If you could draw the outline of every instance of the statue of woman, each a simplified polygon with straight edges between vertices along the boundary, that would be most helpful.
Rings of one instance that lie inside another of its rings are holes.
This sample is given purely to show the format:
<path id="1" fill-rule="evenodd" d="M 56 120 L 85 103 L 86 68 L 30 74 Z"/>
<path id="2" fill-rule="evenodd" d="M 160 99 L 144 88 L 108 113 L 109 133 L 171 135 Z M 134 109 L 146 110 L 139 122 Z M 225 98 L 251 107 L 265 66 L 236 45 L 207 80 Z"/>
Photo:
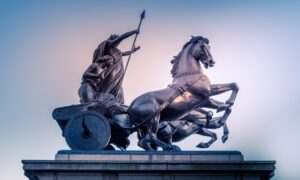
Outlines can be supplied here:
<path id="1" fill-rule="evenodd" d="M 123 63 L 122 56 L 125 56 L 130 55 L 131 51 L 122 52 L 117 48 L 120 43 L 121 42 L 125 39 L 135 34 L 139 34 L 139 30 L 134 30 L 120 35 L 112 35 L 106 40 L 101 43 L 100 44 L 95 51 L 93 57 L 93 62 L 96 62 L 100 57 L 100 59 L 105 56 L 107 55 L 111 56 L 113 60 L 113 64 L 108 68 L 105 70 L 104 75 L 104 79 L 98 84 L 98 88 L 99 92 L 104 93 L 108 93 L 113 95 L 118 103 L 123 104 L 124 104 L 124 97 L 123 93 L 122 84 L 124 73 L 124 67 Z M 140 49 L 140 47 L 135 47 L 132 53 L 133 53 Z"/>
<path id="2" fill-rule="evenodd" d="M 139 30 L 134 30 L 126 33 L 120 36 L 116 35 L 112 35 L 106 40 L 101 43 L 100 44 L 95 51 L 93 57 L 93 62 L 90 66 L 85 72 L 83 76 L 83 81 L 81 86 L 79 89 L 80 102 L 85 103 L 93 101 L 96 102 L 95 107 L 96 109 L 99 108 L 106 111 L 103 115 L 109 116 L 111 117 L 117 114 L 119 119 L 115 119 L 121 122 L 125 120 L 119 117 L 120 116 L 127 118 L 127 116 L 123 114 L 128 109 L 123 106 L 124 102 L 124 97 L 123 93 L 122 84 L 124 73 L 124 67 L 122 59 L 122 56 L 126 56 L 137 51 L 140 47 L 134 48 L 133 51 L 122 52 L 117 48 L 121 41 L 135 34 L 139 34 Z M 109 144 L 114 144 L 121 149 L 126 149 L 130 142 L 129 141 L 128 137 L 130 134 L 130 130 L 122 128 L 115 123 L 111 123 L 112 134 L 111 135 L 111 139 L 107 148 L 110 149 L 115 149 Z"/>

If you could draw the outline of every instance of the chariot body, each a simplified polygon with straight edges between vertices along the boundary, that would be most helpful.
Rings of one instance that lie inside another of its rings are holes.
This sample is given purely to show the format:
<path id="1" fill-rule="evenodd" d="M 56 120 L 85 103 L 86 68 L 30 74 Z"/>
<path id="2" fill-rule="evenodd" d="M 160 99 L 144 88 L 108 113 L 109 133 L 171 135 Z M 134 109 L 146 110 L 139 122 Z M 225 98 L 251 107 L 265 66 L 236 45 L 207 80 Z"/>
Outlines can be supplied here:
<path id="1" fill-rule="evenodd" d="M 125 112 L 127 107 L 124 105 L 119 105 L 114 99 L 112 95 L 108 94 L 102 94 L 97 100 L 87 103 L 56 108 L 53 112 L 52 116 L 57 122 L 61 129 L 63 133 L 62 134 L 70 148 L 74 150 L 112 150 L 115 148 L 111 145 L 113 144 L 121 150 L 125 150 L 129 144 L 128 136 L 131 134 L 131 130 L 121 123 L 117 124 L 118 118 L 112 119 L 112 113 L 118 112 L 120 117 L 126 118 L 128 116 L 125 114 L 120 114 Z M 125 128 L 121 127 L 122 124 Z"/>

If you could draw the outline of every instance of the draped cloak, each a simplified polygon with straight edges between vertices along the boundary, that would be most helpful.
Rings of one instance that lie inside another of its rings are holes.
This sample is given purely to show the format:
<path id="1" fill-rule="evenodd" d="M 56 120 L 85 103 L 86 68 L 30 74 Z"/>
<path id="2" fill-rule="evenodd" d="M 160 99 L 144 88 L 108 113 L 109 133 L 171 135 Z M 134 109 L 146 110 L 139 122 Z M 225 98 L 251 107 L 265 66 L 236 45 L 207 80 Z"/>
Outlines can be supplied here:
<path id="1" fill-rule="evenodd" d="M 124 67 L 122 57 L 122 52 L 112 44 L 110 40 L 105 40 L 105 41 L 101 43 L 95 51 L 93 57 L 93 62 L 95 62 L 100 58 L 106 55 L 109 55 L 113 57 L 113 64 L 109 68 L 105 70 L 104 75 L 104 79 L 98 84 L 98 88 L 100 93 L 109 93 L 113 95 L 118 103 L 123 104 L 124 104 L 124 96 L 123 91 L 122 84 L 124 73 Z"/>

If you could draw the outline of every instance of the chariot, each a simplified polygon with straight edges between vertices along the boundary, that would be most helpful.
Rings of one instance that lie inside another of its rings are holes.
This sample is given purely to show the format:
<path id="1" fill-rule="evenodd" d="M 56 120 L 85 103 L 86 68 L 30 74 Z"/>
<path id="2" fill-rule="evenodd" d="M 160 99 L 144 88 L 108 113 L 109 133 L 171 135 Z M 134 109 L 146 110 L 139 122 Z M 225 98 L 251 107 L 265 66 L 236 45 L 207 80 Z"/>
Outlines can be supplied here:
<path id="1" fill-rule="evenodd" d="M 74 150 L 100 150 L 113 148 L 110 144 L 114 144 L 121 149 L 125 149 L 129 144 L 129 140 L 126 140 L 130 133 L 129 130 L 121 127 L 115 123 L 109 118 L 107 114 L 107 110 L 105 107 L 99 108 L 99 102 L 95 101 L 93 102 L 84 104 L 74 105 L 57 108 L 54 110 L 52 116 L 56 120 L 62 131 L 62 134 L 70 148 Z M 117 138 L 122 134 L 123 139 Z M 98 104 L 97 109 L 93 108 L 97 105 L 94 104 Z"/>

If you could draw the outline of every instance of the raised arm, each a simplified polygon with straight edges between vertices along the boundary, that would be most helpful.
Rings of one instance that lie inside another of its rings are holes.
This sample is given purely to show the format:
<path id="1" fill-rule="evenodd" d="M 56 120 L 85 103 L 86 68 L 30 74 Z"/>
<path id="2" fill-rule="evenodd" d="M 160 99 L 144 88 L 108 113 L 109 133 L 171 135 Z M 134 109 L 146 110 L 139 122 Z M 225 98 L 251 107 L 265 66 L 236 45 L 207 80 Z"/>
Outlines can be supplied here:
<path id="1" fill-rule="evenodd" d="M 121 35 L 117 38 L 113 40 L 111 40 L 111 42 L 113 45 L 117 45 L 123 40 L 135 34 L 138 34 L 139 32 L 139 30 L 135 30 L 128 32 Z"/>
<path id="2" fill-rule="evenodd" d="M 127 52 L 122 52 L 122 56 L 126 56 L 130 55 L 131 51 L 125 51 Z M 135 47 L 132 53 L 134 53 L 141 48 L 140 47 L 140 46 L 136 47 Z"/>

